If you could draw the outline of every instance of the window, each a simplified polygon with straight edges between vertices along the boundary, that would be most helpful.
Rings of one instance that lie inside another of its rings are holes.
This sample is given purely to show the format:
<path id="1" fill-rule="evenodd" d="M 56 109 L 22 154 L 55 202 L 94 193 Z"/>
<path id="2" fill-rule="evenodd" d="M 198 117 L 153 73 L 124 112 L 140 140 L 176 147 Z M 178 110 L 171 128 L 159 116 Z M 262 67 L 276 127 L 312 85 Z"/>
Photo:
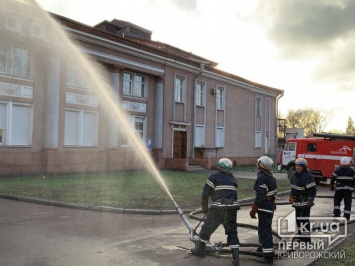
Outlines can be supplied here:
<path id="1" fill-rule="evenodd" d="M 204 106 L 204 83 L 200 82 L 197 82 L 196 87 L 196 105 L 199 106 Z"/>
<path id="2" fill-rule="evenodd" d="M 32 109 L 32 105 L 21 104 L 19 103 L 8 102 L 4 103 L 0 103 L 0 144 L 8 146 L 27 146 L 32 144 L 32 126 L 33 122 Z"/>
<path id="3" fill-rule="evenodd" d="M 20 18 L 16 16 L 10 15 L 9 14 L 6 18 L 6 29 L 9 30 L 14 31 L 20 33 L 21 33 L 22 29 L 22 22 Z"/>
<path id="4" fill-rule="evenodd" d="M 31 29 L 31 35 L 38 38 L 44 38 L 45 36 L 45 30 L 44 25 L 39 22 L 32 22 Z"/>
<path id="5" fill-rule="evenodd" d="M 126 73 L 124 73 L 124 79 L 123 90 L 123 94 L 130 95 L 132 95 L 132 74 Z"/>
<path id="6" fill-rule="evenodd" d="M 255 105 L 256 104 L 255 108 L 255 112 L 257 117 L 261 117 L 261 97 L 256 97 L 256 101 Z"/>
<path id="7" fill-rule="evenodd" d="M 13 51 L 13 75 L 23 77 L 29 77 L 30 75 L 30 54 L 28 50 L 20 48 L 14 48 Z"/>
<path id="8" fill-rule="evenodd" d="M 133 115 L 134 116 L 128 116 L 127 119 L 127 123 L 131 125 L 136 135 L 136 136 L 140 137 L 144 142 L 146 138 L 146 117 L 137 116 Z M 129 137 L 127 133 L 123 133 L 122 136 L 122 140 L 121 145 L 124 146 L 129 146 L 130 144 L 130 142 Z"/>
<path id="9" fill-rule="evenodd" d="M 205 135 L 204 126 L 202 125 L 196 125 L 195 130 L 195 147 L 204 147 L 205 145 Z"/>
<path id="10" fill-rule="evenodd" d="M 296 143 L 292 142 L 287 142 L 289 143 L 286 143 L 284 150 L 285 151 L 295 151 L 296 149 Z"/>
<path id="11" fill-rule="evenodd" d="M 141 117 L 135 117 L 134 120 L 135 129 L 136 135 L 140 137 L 142 139 L 146 138 L 145 137 L 145 129 L 144 131 L 145 126 L 144 125 L 145 119 Z"/>
<path id="12" fill-rule="evenodd" d="M 185 84 L 186 81 L 184 77 L 178 76 L 175 79 L 175 92 L 174 90 L 175 98 L 175 102 L 183 102 L 183 96 Z"/>
<path id="13" fill-rule="evenodd" d="M 90 83 L 88 79 L 84 77 L 86 76 L 77 65 L 73 62 L 68 62 L 67 65 L 67 85 L 84 88 L 86 89 L 90 88 Z"/>
<path id="14" fill-rule="evenodd" d="M 255 134 L 255 148 L 261 148 L 261 133 L 260 131 L 256 131 Z"/>
<path id="15" fill-rule="evenodd" d="M 216 98 L 217 104 L 216 102 L 217 108 L 217 109 L 221 109 L 220 110 L 224 109 L 224 93 L 223 95 L 224 88 L 222 87 L 217 87 L 217 93 Z"/>
<path id="16" fill-rule="evenodd" d="M 135 90 L 134 92 L 135 96 L 144 98 L 143 97 L 145 96 L 145 78 L 143 76 L 137 75 L 135 77 Z"/>
<path id="17" fill-rule="evenodd" d="M 7 62 L 6 64 L 7 58 L 7 49 L 6 45 L 0 43 L 0 72 L 2 73 L 6 73 L 7 67 L 6 69 Z"/>
<path id="18" fill-rule="evenodd" d="M 255 136 L 254 134 L 255 140 L 255 148 L 261 148 L 262 146 L 262 121 L 261 112 L 262 108 L 261 103 L 262 98 L 258 96 L 256 96 L 255 101 Z"/>
<path id="19" fill-rule="evenodd" d="M 78 69 L 71 63 L 68 63 L 67 68 L 67 84 L 75 86 L 78 86 L 79 84 L 79 73 Z"/>
<path id="20" fill-rule="evenodd" d="M 307 151 L 312 152 L 316 152 L 317 150 L 317 144 L 313 143 L 308 143 L 307 147 Z"/>
<path id="21" fill-rule="evenodd" d="M 224 147 L 224 128 L 222 127 L 217 127 L 216 131 L 216 135 L 215 146 L 218 147 Z"/>
<path id="22" fill-rule="evenodd" d="M 64 146 L 93 147 L 98 145 L 98 114 L 97 112 L 80 109 L 67 109 L 65 116 L 65 133 Z"/>
<path id="23" fill-rule="evenodd" d="M 0 73 L 3 73 L 16 76 L 28 78 L 31 77 L 31 54 L 29 50 L 23 48 L 11 46 L 5 44 L 0 42 Z"/>
<path id="24" fill-rule="evenodd" d="M 145 76 L 137 74 L 129 73 L 125 72 L 127 73 L 124 73 L 123 84 L 123 94 L 128 95 L 129 95 L 143 98 L 148 96 L 146 94 L 147 88 L 147 79 Z"/>

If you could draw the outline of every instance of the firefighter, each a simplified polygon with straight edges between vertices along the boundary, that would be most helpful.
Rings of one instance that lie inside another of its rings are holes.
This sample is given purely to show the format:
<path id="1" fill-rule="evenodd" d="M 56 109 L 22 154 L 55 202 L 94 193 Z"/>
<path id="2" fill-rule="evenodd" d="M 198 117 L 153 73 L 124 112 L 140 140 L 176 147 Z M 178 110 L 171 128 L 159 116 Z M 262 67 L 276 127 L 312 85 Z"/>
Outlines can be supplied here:
<path id="1" fill-rule="evenodd" d="M 289 199 L 290 202 L 295 209 L 296 216 L 297 234 L 300 236 L 294 239 L 304 242 L 311 242 L 310 233 L 310 224 L 309 220 L 311 208 L 314 204 L 314 199 L 316 195 L 317 190 L 315 180 L 314 178 L 307 168 L 308 164 L 305 158 L 298 158 L 295 162 L 295 171 L 291 178 L 291 193 Z"/>
<path id="2" fill-rule="evenodd" d="M 276 209 L 275 198 L 277 191 L 277 183 L 272 171 L 272 167 L 273 163 L 272 159 L 266 156 L 261 156 L 257 161 L 257 170 L 258 168 L 257 178 L 254 185 L 254 189 L 256 196 L 250 212 L 250 216 L 252 219 L 256 219 L 256 213 L 258 216 L 258 232 L 259 246 L 257 250 L 258 251 L 263 253 L 263 258 L 256 260 L 261 263 L 273 263 L 274 251 L 273 239 L 272 232 L 272 221 L 274 213 Z"/>
<path id="3" fill-rule="evenodd" d="M 331 184 L 330 188 L 333 192 L 335 189 L 334 200 L 334 208 L 333 212 L 335 217 L 340 217 L 341 213 L 340 208 L 341 202 L 344 198 L 344 217 L 348 220 L 350 220 L 352 200 L 352 194 L 354 190 L 355 182 L 355 171 L 350 167 L 351 163 L 350 158 L 346 157 L 342 157 L 340 161 L 340 166 L 335 169 L 334 173 L 332 173 Z"/>
<path id="4" fill-rule="evenodd" d="M 227 238 L 227 244 L 230 248 L 235 266 L 239 266 L 239 241 L 237 229 L 237 212 L 240 208 L 237 198 L 237 180 L 231 171 L 233 166 L 231 161 L 227 158 L 223 158 L 218 161 L 217 166 L 218 171 L 210 176 L 207 180 L 203 188 L 202 195 L 202 210 L 206 215 L 206 217 L 199 233 L 199 241 L 195 242 L 195 248 L 190 250 L 193 254 L 204 258 L 206 242 L 208 242 L 213 232 L 218 228 L 220 224 L 223 224 Z M 212 202 L 209 209 L 208 202 L 209 198 L 211 198 Z"/>

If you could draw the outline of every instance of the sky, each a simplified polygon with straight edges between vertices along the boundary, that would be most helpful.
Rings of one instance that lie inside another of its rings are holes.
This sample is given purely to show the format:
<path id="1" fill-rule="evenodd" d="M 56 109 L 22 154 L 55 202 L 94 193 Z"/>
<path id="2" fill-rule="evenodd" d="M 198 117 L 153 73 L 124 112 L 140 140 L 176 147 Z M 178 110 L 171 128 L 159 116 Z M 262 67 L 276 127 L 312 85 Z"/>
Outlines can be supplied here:
<path id="1" fill-rule="evenodd" d="M 327 118 L 326 131 L 337 130 L 345 132 L 349 117 L 355 122 L 355 0 L 184 0 L 48 0 L 36 0 L 44 10 L 55 13 L 91 26 L 95 25 L 104 20 L 120 19 L 130 22 L 152 31 L 152 40 L 168 44 L 218 63 L 217 68 L 258 83 L 286 91 L 279 101 L 280 118 L 285 118 L 289 110 L 293 110 L 310 108 L 321 111 Z"/>

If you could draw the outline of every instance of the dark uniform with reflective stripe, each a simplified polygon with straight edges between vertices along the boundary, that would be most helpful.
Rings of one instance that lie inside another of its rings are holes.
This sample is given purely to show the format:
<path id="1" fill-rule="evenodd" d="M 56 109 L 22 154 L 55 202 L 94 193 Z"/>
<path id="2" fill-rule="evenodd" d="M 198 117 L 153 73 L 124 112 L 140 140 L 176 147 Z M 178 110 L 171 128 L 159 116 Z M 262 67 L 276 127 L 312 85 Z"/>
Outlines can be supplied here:
<path id="1" fill-rule="evenodd" d="M 256 194 L 254 204 L 258 205 L 258 231 L 259 243 L 261 247 L 264 257 L 268 259 L 272 259 L 274 255 L 273 243 L 272 230 L 272 222 L 274 211 L 276 210 L 275 197 L 277 190 L 277 185 L 276 180 L 272 172 L 268 172 L 260 169 L 257 174 L 257 178 L 254 185 L 254 190 Z"/>
<path id="2" fill-rule="evenodd" d="M 239 204 L 237 201 L 237 181 L 233 174 L 227 171 L 218 171 L 209 177 L 204 186 L 202 194 L 202 206 L 207 206 L 209 197 L 211 197 L 213 203 L 211 205 L 199 235 L 202 241 L 208 241 L 213 232 L 217 229 L 220 224 L 223 224 L 227 238 L 227 244 L 232 248 L 239 248 L 239 240 L 237 230 L 237 212 L 240 208 Z"/>
<path id="3" fill-rule="evenodd" d="M 333 174 L 332 173 L 331 186 L 336 185 L 334 197 L 334 217 L 340 217 L 341 212 L 340 209 L 341 202 L 344 198 L 344 217 L 348 220 L 350 220 L 352 201 L 352 194 L 354 190 L 355 182 L 355 171 L 349 166 L 341 166 L 337 167 Z"/>
<path id="4" fill-rule="evenodd" d="M 309 172 L 307 168 L 303 167 L 303 171 L 299 173 L 295 172 L 291 179 L 291 197 L 293 197 L 293 201 L 292 205 L 295 209 L 296 215 L 296 222 L 298 229 L 298 234 L 309 235 L 310 233 L 310 222 L 309 224 L 310 211 L 311 207 L 315 204 L 313 202 L 317 192 L 315 180 L 311 173 Z M 301 239 L 306 241 L 306 242 L 310 241 L 310 238 L 305 238 Z M 307 229 L 305 231 L 300 229 Z"/>

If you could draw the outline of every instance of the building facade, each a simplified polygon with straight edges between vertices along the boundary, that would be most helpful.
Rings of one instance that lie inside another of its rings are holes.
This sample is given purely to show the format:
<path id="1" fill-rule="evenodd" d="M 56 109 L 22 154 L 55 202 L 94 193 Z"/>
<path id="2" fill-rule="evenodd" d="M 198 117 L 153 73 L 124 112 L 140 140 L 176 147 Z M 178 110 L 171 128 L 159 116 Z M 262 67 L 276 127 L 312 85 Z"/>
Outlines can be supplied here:
<path id="1" fill-rule="evenodd" d="M 112 93 L 109 98 L 110 103 L 117 105 L 135 134 L 141 139 L 158 167 L 185 170 L 193 163 L 212 169 L 220 157 L 227 157 L 239 164 L 255 163 L 256 158 L 265 155 L 277 157 L 277 112 L 278 100 L 284 94 L 282 90 L 255 83 L 216 68 L 217 63 L 166 44 L 151 40 L 152 32 L 139 26 L 121 20 L 104 21 L 92 27 L 55 14 L 44 12 L 30 0 L 4 0 L 0 5 L 0 174 L 11 174 L 97 172 L 127 170 L 140 168 L 137 152 L 110 108 L 102 97 L 101 84 L 107 84 Z"/>

